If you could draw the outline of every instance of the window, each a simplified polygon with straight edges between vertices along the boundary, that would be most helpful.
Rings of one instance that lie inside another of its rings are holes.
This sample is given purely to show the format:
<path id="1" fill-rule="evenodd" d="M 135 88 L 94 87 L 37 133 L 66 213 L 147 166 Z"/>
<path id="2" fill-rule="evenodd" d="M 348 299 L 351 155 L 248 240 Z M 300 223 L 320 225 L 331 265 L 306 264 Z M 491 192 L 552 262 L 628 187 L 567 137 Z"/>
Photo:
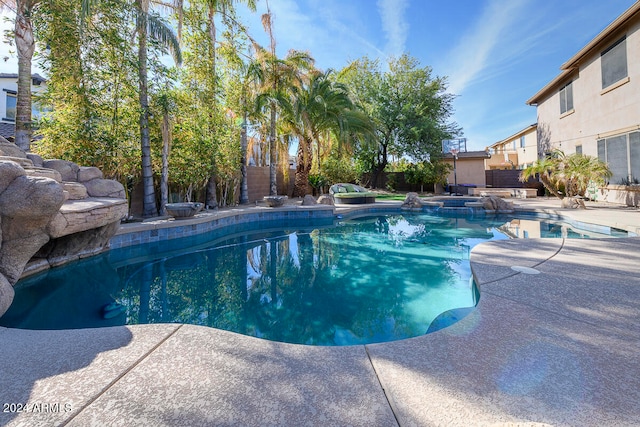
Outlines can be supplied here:
<path id="1" fill-rule="evenodd" d="M 575 149 L 576 153 L 577 154 L 582 155 L 583 153 L 582 149 L 582 145 L 576 145 Z"/>
<path id="2" fill-rule="evenodd" d="M 521 136 L 520 139 L 520 148 L 525 148 L 525 136 Z"/>
<path id="3" fill-rule="evenodd" d="M 627 66 L 626 43 L 626 37 L 623 37 L 606 50 L 601 53 L 602 88 L 604 89 L 628 76 Z"/>
<path id="4" fill-rule="evenodd" d="M 17 94 L 13 91 L 5 90 L 6 94 L 6 110 L 5 117 L 6 119 L 15 120 L 16 114 Z"/>
<path id="5" fill-rule="evenodd" d="M 569 111 L 573 110 L 573 99 L 572 86 L 572 82 L 570 82 L 560 89 L 560 109 L 561 115 Z"/>
<path id="6" fill-rule="evenodd" d="M 640 132 L 636 131 L 626 134 L 618 135 L 597 141 L 598 158 L 607 163 L 613 175 L 609 181 L 613 184 L 621 184 L 640 177 Z"/>

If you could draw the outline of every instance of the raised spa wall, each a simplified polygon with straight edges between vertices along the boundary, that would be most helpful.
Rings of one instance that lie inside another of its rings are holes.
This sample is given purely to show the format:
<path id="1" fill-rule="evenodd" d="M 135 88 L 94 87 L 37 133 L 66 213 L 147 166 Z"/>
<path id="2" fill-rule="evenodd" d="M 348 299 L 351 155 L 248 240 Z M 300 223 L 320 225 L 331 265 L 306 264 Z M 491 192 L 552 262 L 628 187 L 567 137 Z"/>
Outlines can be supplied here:
<path id="1" fill-rule="evenodd" d="M 45 160 L 34 154 L 25 152 L 0 136 L 0 317 L 4 314 L 13 301 L 14 293 L 13 287 L 23 275 L 39 271 L 77 259 L 94 255 L 107 249 L 109 241 L 118 229 L 121 220 L 127 215 L 128 205 L 123 186 L 117 181 L 104 179 L 101 171 L 94 167 L 81 167 L 72 162 L 61 160 Z"/>

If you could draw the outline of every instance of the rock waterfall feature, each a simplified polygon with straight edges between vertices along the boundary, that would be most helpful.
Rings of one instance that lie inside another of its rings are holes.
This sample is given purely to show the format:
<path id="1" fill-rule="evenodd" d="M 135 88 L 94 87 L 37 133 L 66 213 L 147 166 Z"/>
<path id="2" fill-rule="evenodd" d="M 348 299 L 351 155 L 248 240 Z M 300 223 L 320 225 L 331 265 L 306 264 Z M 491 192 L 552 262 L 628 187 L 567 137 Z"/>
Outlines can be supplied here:
<path id="1" fill-rule="evenodd" d="M 30 274 L 83 257 L 94 255 L 107 249 L 109 240 L 116 232 L 120 222 L 128 213 L 128 204 L 123 186 L 117 181 L 104 179 L 101 171 L 94 167 L 81 167 L 72 162 L 61 160 L 44 160 L 36 155 L 24 152 L 14 144 L 0 137 L 0 317 L 4 314 L 12 303 L 14 295 L 13 287 L 24 273 Z"/>

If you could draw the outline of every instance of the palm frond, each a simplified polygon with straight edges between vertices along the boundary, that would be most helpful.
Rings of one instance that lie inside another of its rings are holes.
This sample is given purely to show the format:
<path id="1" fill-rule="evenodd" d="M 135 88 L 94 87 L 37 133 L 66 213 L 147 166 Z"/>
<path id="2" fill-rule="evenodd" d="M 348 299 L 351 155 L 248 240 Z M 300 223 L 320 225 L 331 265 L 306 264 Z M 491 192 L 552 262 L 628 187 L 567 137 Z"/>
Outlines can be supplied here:
<path id="1" fill-rule="evenodd" d="M 136 8 L 136 23 L 139 30 L 146 27 L 148 36 L 155 40 L 168 50 L 174 60 L 178 65 L 182 63 L 182 55 L 179 41 L 172 29 L 157 15 L 152 13 L 148 13 L 139 8 Z"/>

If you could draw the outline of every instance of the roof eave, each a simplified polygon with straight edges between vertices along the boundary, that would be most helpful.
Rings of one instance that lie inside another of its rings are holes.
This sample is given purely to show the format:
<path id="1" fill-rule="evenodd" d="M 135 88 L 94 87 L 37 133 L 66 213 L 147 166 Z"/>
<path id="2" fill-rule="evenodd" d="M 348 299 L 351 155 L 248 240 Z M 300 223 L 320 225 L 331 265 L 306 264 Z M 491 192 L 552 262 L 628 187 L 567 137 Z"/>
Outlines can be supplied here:
<path id="1" fill-rule="evenodd" d="M 542 98 L 549 92 L 553 89 L 562 81 L 566 79 L 569 75 L 573 73 L 574 69 L 567 70 L 563 70 L 561 73 L 548 83 L 534 95 L 529 99 L 526 102 L 527 105 L 537 105 L 541 98 Z"/>
<path id="2" fill-rule="evenodd" d="M 541 89 L 534 95 L 526 101 L 526 105 L 537 105 L 541 99 L 559 84 L 562 80 L 567 78 L 572 72 L 578 69 L 579 63 L 581 61 L 609 37 L 617 31 L 637 14 L 640 10 L 640 2 L 636 2 L 612 22 L 593 39 L 559 68 L 563 71 L 559 75 Z"/>
<path id="3" fill-rule="evenodd" d="M 514 139 L 516 139 L 521 136 L 525 134 L 532 129 L 537 127 L 537 123 L 534 123 L 504 139 L 493 144 L 488 147 L 490 148 L 494 148 L 505 143 L 509 142 Z"/>
<path id="4" fill-rule="evenodd" d="M 636 13 L 640 12 L 640 2 L 636 2 L 612 22 L 593 39 L 572 57 L 560 66 L 561 70 L 567 70 L 576 67 L 581 60 L 588 55 L 609 37 L 617 31 L 630 20 L 633 18 Z"/>

